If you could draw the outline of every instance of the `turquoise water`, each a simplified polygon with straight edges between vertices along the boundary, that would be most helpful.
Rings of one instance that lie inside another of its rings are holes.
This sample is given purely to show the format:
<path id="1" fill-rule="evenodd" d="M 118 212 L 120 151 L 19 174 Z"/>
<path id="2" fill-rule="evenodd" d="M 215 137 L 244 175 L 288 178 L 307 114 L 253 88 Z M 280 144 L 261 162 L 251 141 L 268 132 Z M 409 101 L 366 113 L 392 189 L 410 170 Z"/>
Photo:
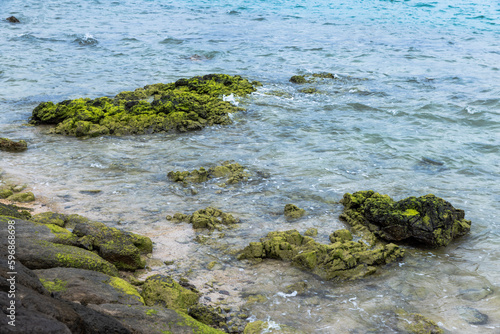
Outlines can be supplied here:
<path id="1" fill-rule="evenodd" d="M 238 305 L 240 295 L 260 292 L 269 301 L 249 307 L 248 314 L 258 319 L 287 324 L 311 333 L 378 333 L 397 332 L 390 324 L 389 310 L 399 307 L 426 315 L 453 333 L 498 333 L 500 326 L 498 289 L 500 285 L 500 113 L 500 5 L 492 1 L 355 1 L 336 3 L 321 1 L 77 1 L 7 1 L 0 5 L 4 17 L 15 15 L 22 24 L 0 21 L 0 136 L 27 140 L 31 149 L 21 154 L 0 153 L 0 167 L 11 175 L 17 175 L 33 186 L 34 193 L 62 211 L 82 214 L 152 236 L 156 244 L 156 258 L 177 261 L 177 265 L 154 268 L 159 271 L 188 276 L 203 291 L 205 282 L 215 278 L 232 295 L 228 302 Z M 337 219 L 343 207 L 336 203 L 344 193 L 370 188 L 398 199 L 434 193 L 462 209 L 473 223 L 471 234 L 445 249 L 413 252 L 400 264 L 369 280 L 341 284 L 321 281 L 290 267 L 275 263 L 250 266 L 210 247 L 197 244 L 190 226 L 169 224 L 164 217 L 177 211 L 188 213 L 211 204 L 242 218 L 242 224 L 218 242 L 235 250 L 273 230 L 316 227 L 320 232 L 319 240 L 326 242 L 329 232 L 345 226 Z M 121 91 L 208 73 L 238 74 L 264 83 L 254 95 L 238 101 L 247 111 L 235 115 L 233 126 L 210 128 L 190 134 L 161 134 L 119 138 L 109 137 L 83 140 L 46 134 L 46 129 L 24 126 L 38 102 L 83 97 L 113 96 Z M 247 167 L 254 176 L 246 183 L 222 189 L 212 182 L 193 191 L 168 182 L 168 171 L 212 166 L 224 160 L 234 160 Z M 334 72 L 339 78 L 314 84 L 319 94 L 305 94 L 287 80 L 294 74 Z M 489 316 L 487 325 L 473 326 L 460 317 L 460 307 L 471 307 Z M 311 291 L 305 296 L 287 297 L 277 294 L 288 284 L 307 279 Z M 280 214 L 286 202 L 305 208 L 309 214 L 302 220 L 287 223 Z M 467 288 L 494 292 L 474 302 L 462 297 Z M 212 271 L 201 269 L 215 259 L 221 264 Z M 93 196 L 88 190 L 102 190 Z"/>

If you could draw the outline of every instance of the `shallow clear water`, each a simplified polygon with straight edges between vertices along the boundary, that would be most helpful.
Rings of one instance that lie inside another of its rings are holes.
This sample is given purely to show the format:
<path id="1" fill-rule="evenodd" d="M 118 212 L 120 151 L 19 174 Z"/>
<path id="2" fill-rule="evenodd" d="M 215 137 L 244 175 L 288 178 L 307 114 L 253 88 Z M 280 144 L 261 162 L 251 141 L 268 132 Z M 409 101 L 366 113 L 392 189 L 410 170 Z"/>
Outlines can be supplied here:
<path id="1" fill-rule="evenodd" d="M 189 276 L 203 291 L 205 282 L 217 280 L 220 288 L 231 292 L 227 302 L 241 305 L 241 295 L 264 294 L 268 302 L 248 306 L 248 313 L 258 319 L 287 324 L 311 333 L 394 332 L 388 313 L 396 307 L 426 315 L 453 333 L 498 333 L 500 326 L 498 289 L 500 285 L 500 147 L 500 6 L 493 2 L 352 1 L 340 4 L 323 1 L 139 1 L 79 1 L 11 1 L 2 5 L 4 16 L 16 15 L 21 25 L 0 21 L 0 136 L 27 140 L 30 150 L 21 154 L 0 153 L 0 168 L 30 183 L 34 192 L 62 211 L 81 214 L 151 236 L 156 243 L 155 258 L 176 261 L 174 265 L 154 267 L 159 271 Z M 473 224 L 470 235 L 442 250 L 411 251 L 402 263 L 391 266 L 365 281 L 340 283 L 324 282 L 287 265 L 271 262 L 253 266 L 235 260 L 225 249 L 237 249 L 273 230 L 319 228 L 318 240 L 326 242 L 329 232 L 345 226 L 337 219 L 343 207 L 337 203 L 345 192 L 372 189 L 397 199 L 434 193 L 464 210 Z M 185 134 L 160 134 L 118 138 L 110 137 L 83 140 L 47 134 L 47 129 L 24 126 L 38 102 L 83 97 L 113 96 L 121 91 L 208 73 L 239 74 L 264 84 L 256 93 L 238 102 L 248 110 L 234 115 L 234 125 Z M 190 225 L 168 223 L 164 216 L 178 212 L 189 213 L 211 204 L 242 218 L 240 226 L 207 245 L 198 245 Z M 212 166 L 225 160 L 236 160 L 253 173 L 249 182 L 222 189 L 214 183 L 196 187 L 197 193 L 168 181 L 167 172 Z M 327 71 L 338 75 L 338 80 L 325 80 L 315 85 L 319 94 L 305 94 L 287 80 L 293 75 Z M 489 316 L 488 324 L 471 326 L 459 315 L 459 307 L 470 306 Z M 286 222 L 280 213 L 287 202 L 305 208 L 309 215 L 295 222 Z M 286 298 L 279 294 L 289 284 L 306 280 L 310 287 L 305 295 Z M 488 289 L 494 292 L 476 302 L 463 297 L 466 289 Z M 220 263 L 211 271 L 203 269 L 214 259 Z"/>

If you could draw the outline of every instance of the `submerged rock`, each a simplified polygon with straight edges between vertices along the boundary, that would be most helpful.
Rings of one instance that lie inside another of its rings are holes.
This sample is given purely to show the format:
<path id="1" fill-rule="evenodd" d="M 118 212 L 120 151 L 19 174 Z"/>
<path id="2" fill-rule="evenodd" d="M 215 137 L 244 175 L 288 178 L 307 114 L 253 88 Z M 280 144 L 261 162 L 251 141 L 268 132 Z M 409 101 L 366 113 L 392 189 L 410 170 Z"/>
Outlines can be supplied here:
<path id="1" fill-rule="evenodd" d="M 460 317 L 468 323 L 474 325 L 483 325 L 488 323 L 489 317 L 485 314 L 482 313 L 476 309 L 471 307 L 466 306 L 462 306 L 457 308 L 458 313 Z"/>
<path id="2" fill-rule="evenodd" d="M 225 161 L 221 165 L 209 168 L 208 170 L 202 167 L 198 170 L 188 171 L 172 171 L 167 174 L 168 177 L 175 182 L 182 182 L 185 186 L 189 183 L 201 183 L 216 178 L 222 178 L 226 180 L 223 185 L 230 184 L 234 184 L 246 180 L 250 174 L 245 172 L 245 168 L 238 163 L 232 163 L 229 161 Z"/>
<path id="3" fill-rule="evenodd" d="M 26 150 L 27 149 L 27 145 L 26 141 L 22 140 L 16 142 L 6 138 L 0 138 L 0 150 L 12 152 L 21 152 Z"/>
<path id="4" fill-rule="evenodd" d="M 464 235 L 470 231 L 471 224 L 469 220 L 464 219 L 464 211 L 455 208 L 448 202 L 431 194 L 419 197 L 410 197 L 396 202 L 387 195 L 381 195 L 370 190 L 356 192 L 352 194 L 346 193 L 341 201 L 344 206 L 344 211 L 339 218 L 346 221 L 356 230 L 368 230 L 384 240 L 393 241 L 416 241 L 427 246 L 438 247 L 447 245 L 454 239 Z"/>
<path id="5" fill-rule="evenodd" d="M 195 211 L 192 215 L 188 215 L 180 213 L 175 213 L 172 219 L 175 221 L 191 223 L 193 226 L 193 228 L 206 228 L 210 230 L 214 230 L 216 229 L 220 230 L 224 227 L 230 227 L 238 223 L 239 219 L 236 218 L 230 214 L 224 212 L 218 209 L 211 207 L 206 208 Z"/>
<path id="6" fill-rule="evenodd" d="M 20 23 L 20 22 L 16 17 L 12 16 L 11 16 L 6 19 L 8 22 L 15 23 Z"/>
<path id="7" fill-rule="evenodd" d="M 435 322 L 431 320 L 420 314 L 414 313 L 409 313 L 402 309 L 398 309 L 395 313 L 396 319 L 395 329 L 399 331 L 415 334 L 443 334 L 444 332 Z"/>
<path id="8" fill-rule="evenodd" d="M 131 92 L 122 92 L 113 98 L 104 97 L 93 99 L 82 99 L 68 100 L 55 104 L 51 102 L 40 103 L 33 111 L 30 123 L 35 125 L 44 124 L 57 125 L 51 131 L 55 133 L 80 137 L 84 136 L 121 135 L 151 133 L 168 131 L 174 129 L 182 132 L 201 129 L 216 124 L 226 125 L 232 123 L 229 114 L 242 109 L 223 99 L 223 95 L 233 94 L 243 96 L 254 92 L 259 83 L 251 82 L 239 76 L 233 76 L 222 74 L 211 74 L 201 77 L 195 77 L 188 79 L 180 79 L 174 83 L 149 85 Z"/>
<path id="9" fill-rule="evenodd" d="M 293 204 L 286 204 L 284 208 L 284 214 L 286 218 L 295 219 L 299 218 L 305 215 L 306 211 L 305 210 L 300 208 Z"/>
<path id="10" fill-rule="evenodd" d="M 293 265 L 313 273 L 327 280 L 336 278 L 349 279 L 355 279 L 375 273 L 377 266 L 392 262 L 404 255 L 404 251 L 394 244 L 389 244 L 371 248 L 362 241 L 356 242 L 340 238 L 336 238 L 332 244 L 321 244 L 309 237 L 303 236 L 296 230 L 281 232 L 271 232 L 259 242 L 252 242 L 239 254 L 238 259 L 261 259 L 270 258 L 291 261 Z"/>

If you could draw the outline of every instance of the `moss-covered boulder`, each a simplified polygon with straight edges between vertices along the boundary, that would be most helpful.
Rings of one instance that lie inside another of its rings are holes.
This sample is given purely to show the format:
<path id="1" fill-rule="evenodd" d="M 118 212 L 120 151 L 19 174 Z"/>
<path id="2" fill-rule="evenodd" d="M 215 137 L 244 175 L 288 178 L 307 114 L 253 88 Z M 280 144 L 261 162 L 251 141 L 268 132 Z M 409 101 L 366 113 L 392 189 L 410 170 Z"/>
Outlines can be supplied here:
<path id="1" fill-rule="evenodd" d="M 305 215 L 306 213 L 306 211 L 305 210 L 300 208 L 293 204 L 286 204 L 284 208 L 284 214 L 286 218 L 292 219 L 296 219 L 301 217 Z"/>
<path id="2" fill-rule="evenodd" d="M 51 102 L 45 102 L 38 105 L 33 111 L 30 123 L 35 124 L 50 124 L 56 126 L 51 132 L 80 137 L 85 136 L 120 135 L 162 132 L 174 129 L 182 132 L 201 129 L 216 124 L 226 125 L 232 123 L 229 114 L 241 109 L 224 100 L 222 96 L 232 94 L 242 96 L 255 92 L 258 82 L 251 82 L 239 76 L 233 76 L 222 74 L 210 74 L 188 79 L 181 79 L 173 83 L 165 84 L 160 83 L 139 88 L 132 92 L 121 92 L 113 98 L 104 97 L 93 99 L 82 99 L 68 100 L 55 104 Z"/>
<path id="3" fill-rule="evenodd" d="M 57 213 L 51 212 L 44 212 L 32 216 L 30 220 L 36 223 L 45 224 L 51 224 L 56 225 L 60 227 L 65 227 L 66 222 L 66 218 L 65 215 Z"/>
<path id="4" fill-rule="evenodd" d="M 18 141 L 18 142 L 5 138 L 0 138 L 0 150 L 4 151 L 13 152 L 21 152 L 26 150 L 27 149 L 27 145 L 26 141 L 22 140 Z"/>
<path id="5" fill-rule="evenodd" d="M 33 193 L 31 192 L 25 192 L 23 193 L 15 193 L 7 198 L 9 201 L 25 203 L 27 202 L 31 202 L 35 201 L 35 197 Z"/>
<path id="6" fill-rule="evenodd" d="M 360 241 L 356 242 L 340 238 L 334 239 L 334 243 L 328 245 L 319 243 L 306 236 L 302 236 L 296 229 L 283 232 L 271 232 L 259 242 L 252 242 L 239 254 L 238 259 L 264 259 L 269 258 L 289 261 L 294 265 L 328 280 L 336 278 L 349 279 L 354 279 L 366 276 L 375 272 L 378 266 L 395 261 L 404 255 L 404 251 L 394 244 L 381 245 L 376 247 L 371 247 Z"/>
<path id="7" fill-rule="evenodd" d="M 371 190 L 352 193 L 346 193 L 341 201 L 344 206 L 344 210 L 340 218 L 346 221 L 356 230 L 368 230 L 384 240 L 393 241 L 414 241 L 429 246 L 435 247 L 446 246 L 454 239 L 464 235 L 470 231 L 471 224 L 469 220 L 464 219 L 464 211 L 453 207 L 450 203 L 431 194 L 419 197 L 410 197 L 396 202 L 387 195 L 382 195 Z"/>
<path id="8" fill-rule="evenodd" d="M 214 230 L 216 229 L 220 230 L 226 227 L 231 227 L 238 223 L 239 219 L 236 218 L 232 215 L 224 212 L 216 208 L 210 207 L 206 207 L 208 208 L 198 210 L 193 213 L 194 214 L 188 215 L 180 213 L 176 213 L 171 219 L 178 222 L 185 222 L 193 224 L 193 228 L 205 228 L 210 230 Z"/>
<path id="9" fill-rule="evenodd" d="M 142 287 L 142 296 L 146 305 L 151 306 L 157 305 L 187 313 L 189 308 L 197 304 L 199 299 L 199 294 L 182 286 L 171 277 L 157 274 L 147 278 Z"/>
<path id="10" fill-rule="evenodd" d="M 246 169 L 238 163 L 232 163 L 229 161 L 225 161 L 220 165 L 206 169 L 203 167 L 197 170 L 190 171 L 170 171 L 167 175 L 173 182 L 182 182 L 185 186 L 189 183 L 202 183 L 215 178 L 225 180 L 223 185 L 232 184 L 247 180 L 250 174 L 244 170 Z"/>
<path id="11" fill-rule="evenodd" d="M 395 311 L 396 325 L 394 329 L 399 331 L 404 332 L 415 334 L 443 334 L 444 332 L 435 322 L 420 314 L 416 313 L 410 313 L 402 309 L 398 309 Z"/>
<path id="12" fill-rule="evenodd" d="M 141 258 L 141 253 L 148 253 L 152 251 L 152 243 L 149 238 L 136 235 L 118 230 L 118 229 L 109 227 L 102 223 L 88 221 L 90 222 L 80 223 L 76 224 L 72 232 L 79 237 L 78 241 L 81 247 L 91 250 L 97 251 L 100 256 L 114 264 L 118 269 L 125 270 L 134 270 L 144 268 L 145 263 Z"/>

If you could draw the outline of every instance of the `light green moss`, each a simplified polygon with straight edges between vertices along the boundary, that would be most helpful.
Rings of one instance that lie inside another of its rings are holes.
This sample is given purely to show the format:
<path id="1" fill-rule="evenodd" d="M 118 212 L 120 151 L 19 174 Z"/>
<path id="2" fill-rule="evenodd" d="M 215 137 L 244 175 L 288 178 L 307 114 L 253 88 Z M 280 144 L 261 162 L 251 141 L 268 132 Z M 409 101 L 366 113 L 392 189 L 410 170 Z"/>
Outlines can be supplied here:
<path id="1" fill-rule="evenodd" d="M 296 219 L 301 217 L 305 215 L 306 211 L 305 210 L 300 208 L 293 204 L 286 204 L 284 208 L 284 214 L 286 218 L 292 219 Z"/>
<path id="2" fill-rule="evenodd" d="M 114 287 L 114 288 L 134 297 L 138 300 L 143 304 L 144 304 L 144 300 L 142 296 L 139 293 L 136 288 L 126 281 L 120 278 L 116 277 L 111 277 L 110 280 L 109 284 Z"/>
<path id="3" fill-rule="evenodd" d="M 180 213 L 175 213 L 173 217 L 173 221 L 181 221 L 193 224 L 193 228 L 205 228 L 211 230 L 220 230 L 232 227 L 240 221 L 230 214 L 224 212 L 216 208 L 210 207 L 209 207 L 195 211 L 192 215 L 187 215 Z"/>
<path id="4" fill-rule="evenodd" d="M 212 74 L 201 77 L 194 77 L 190 79 L 180 79 L 174 83 L 149 85 L 131 92 L 121 92 L 113 99 L 106 97 L 94 99 L 79 99 L 63 101 L 59 103 L 45 102 L 38 105 L 32 112 L 31 124 L 52 124 L 57 126 L 51 130 L 55 133 L 80 137 L 90 137 L 104 135 L 121 135 L 160 132 L 175 129 L 182 132 L 202 129 L 203 127 L 218 124 L 226 125 L 233 123 L 228 115 L 241 109 L 224 100 L 222 96 L 232 94 L 244 96 L 256 90 L 257 82 L 251 82 L 238 76 L 231 76 L 223 74 Z"/>
<path id="5" fill-rule="evenodd" d="M 26 192 L 24 193 L 16 193 L 12 195 L 7 198 L 9 201 L 18 202 L 31 202 L 35 201 L 35 197 L 33 193 L 31 192 Z"/>
<path id="6" fill-rule="evenodd" d="M 187 313 L 187 308 L 197 303 L 199 298 L 198 294 L 181 286 L 181 285 L 169 276 L 154 275 L 147 278 L 142 287 L 142 296 L 146 305 L 151 306 L 157 305 L 181 311 L 182 312 Z"/>
<path id="7" fill-rule="evenodd" d="M 419 212 L 416 210 L 412 209 L 408 209 L 406 210 L 402 213 L 402 214 L 406 216 L 412 216 L 419 215 Z"/>
<path id="8" fill-rule="evenodd" d="M 62 280 L 56 279 L 53 281 L 47 280 L 42 278 L 40 281 L 45 288 L 50 292 L 59 292 L 64 291 L 68 288 L 66 288 L 68 282 Z"/>

